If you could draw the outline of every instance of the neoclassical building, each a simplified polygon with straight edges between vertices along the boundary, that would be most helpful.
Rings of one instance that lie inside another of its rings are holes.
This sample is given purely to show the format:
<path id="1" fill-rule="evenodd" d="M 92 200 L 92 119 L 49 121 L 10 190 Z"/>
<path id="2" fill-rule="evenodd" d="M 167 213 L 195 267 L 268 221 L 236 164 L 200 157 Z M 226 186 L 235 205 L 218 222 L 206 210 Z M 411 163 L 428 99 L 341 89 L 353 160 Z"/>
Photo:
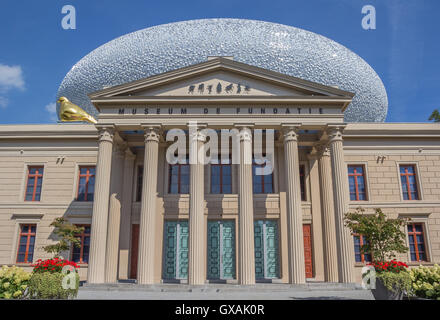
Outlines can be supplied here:
<path id="1" fill-rule="evenodd" d="M 113 283 L 119 280 L 136 279 L 139 284 L 170 282 L 201 284 L 216 282 L 251 284 L 258 282 L 303 283 L 307 281 L 360 282 L 362 268 L 372 257 L 359 251 L 364 240 L 363 235 L 352 235 L 344 225 L 343 215 L 361 206 L 368 215 L 378 206 L 390 217 L 412 218 L 405 228 L 409 252 L 398 257 L 411 265 L 440 263 L 440 125 L 427 123 L 346 123 L 343 113 L 355 97 L 353 93 L 236 61 L 230 58 L 214 57 L 203 62 L 92 92 L 88 97 L 98 113 L 98 124 L 62 123 L 50 125 L 0 125 L 0 264 L 29 266 L 38 259 L 49 257 L 42 247 L 55 241 L 50 224 L 56 217 L 64 217 L 72 223 L 84 226 L 80 246 L 63 255 L 81 264 L 81 278 L 91 283 Z M 203 130 L 208 128 L 216 130 L 235 129 L 238 145 L 238 163 L 228 160 L 202 164 L 195 154 L 209 143 Z M 169 163 L 165 154 L 174 141 L 166 138 L 171 129 L 182 129 L 186 134 L 188 152 L 181 163 Z M 260 176 L 256 171 L 263 166 L 256 160 L 256 152 L 266 153 L 265 145 L 255 148 L 256 133 L 266 136 L 273 129 L 274 147 L 270 173 Z"/>

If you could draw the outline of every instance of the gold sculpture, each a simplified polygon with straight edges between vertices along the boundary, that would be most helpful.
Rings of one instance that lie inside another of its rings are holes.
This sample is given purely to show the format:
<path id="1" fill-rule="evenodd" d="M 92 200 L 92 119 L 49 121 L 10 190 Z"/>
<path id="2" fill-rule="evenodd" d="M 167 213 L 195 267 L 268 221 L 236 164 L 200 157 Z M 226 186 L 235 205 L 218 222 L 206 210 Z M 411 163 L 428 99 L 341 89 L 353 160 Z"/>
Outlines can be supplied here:
<path id="1" fill-rule="evenodd" d="M 97 121 L 90 115 L 81 108 L 78 106 L 69 101 L 66 97 L 61 97 L 56 101 L 61 104 L 60 105 L 60 117 L 61 121 L 65 122 L 76 121 L 84 121 L 92 123 L 97 123 Z"/>

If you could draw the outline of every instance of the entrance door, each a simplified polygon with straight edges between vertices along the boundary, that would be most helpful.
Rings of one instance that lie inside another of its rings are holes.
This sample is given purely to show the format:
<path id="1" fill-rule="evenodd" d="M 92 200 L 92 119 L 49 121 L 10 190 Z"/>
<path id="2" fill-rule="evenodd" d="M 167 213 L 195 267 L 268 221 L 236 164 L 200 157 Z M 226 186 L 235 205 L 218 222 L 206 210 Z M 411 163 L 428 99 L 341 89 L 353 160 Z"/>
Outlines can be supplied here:
<path id="1" fill-rule="evenodd" d="M 136 279 L 137 277 L 137 269 L 138 255 L 139 235 L 139 224 L 133 224 L 132 227 L 132 233 L 131 248 L 131 252 L 130 273 L 130 278 L 132 279 Z"/>
<path id="2" fill-rule="evenodd" d="M 177 279 L 186 279 L 188 274 L 188 221 L 165 221 L 164 228 L 164 238 L 163 261 L 163 278 L 168 280 Z"/>
<path id="3" fill-rule="evenodd" d="M 208 222 L 208 245 L 207 266 L 208 270 L 207 275 L 208 279 L 235 279 L 235 222 L 226 220 L 212 220 Z"/>
<path id="4" fill-rule="evenodd" d="M 306 278 L 312 278 L 313 276 L 313 261 L 312 250 L 311 229 L 311 225 L 309 224 L 304 224 L 303 227 L 304 249 L 305 260 L 305 264 Z"/>
<path id="5" fill-rule="evenodd" d="M 268 279 L 279 278 L 279 269 L 278 224 L 278 220 L 256 220 L 254 223 L 254 234 L 255 242 L 254 240 L 255 252 L 255 273 L 257 279 Z"/>

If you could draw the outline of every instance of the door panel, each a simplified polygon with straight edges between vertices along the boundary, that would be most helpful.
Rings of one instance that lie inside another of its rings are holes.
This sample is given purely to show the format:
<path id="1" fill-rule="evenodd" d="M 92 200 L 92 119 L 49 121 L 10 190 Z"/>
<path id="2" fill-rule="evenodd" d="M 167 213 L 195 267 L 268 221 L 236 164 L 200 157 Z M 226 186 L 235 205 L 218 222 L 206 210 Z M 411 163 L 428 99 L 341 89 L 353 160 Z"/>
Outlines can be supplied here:
<path id="1" fill-rule="evenodd" d="M 177 221 L 166 221 L 164 227 L 164 242 L 163 265 L 163 279 L 176 279 L 176 265 L 177 229 Z"/>
<path id="2" fill-rule="evenodd" d="M 137 269 L 138 255 L 139 235 L 139 224 L 133 224 L 132 227 L 132 233 L 131 248 L 131 252 L 130 273 L 130 278 L 132 279 L 136 279 L 137 277 Z"/>
<path id="3" fill-rule="evenodd" d="M 274 220 L 267 220 L 265 229 L 266 235 L 266 266 L 266 278 L 278 278 L 279 276 L 278 238 L 278 222 Z"/>
<path id="4" fill-rule="evenodd" d="M 222 261 L 221 269 L 223 272 L 222 279 L 234 279 L 235 277 L 235 221 L 222 221 L 222 229 L 221 227 L 222 232 L 221 236 L 222 242 Z"/>
<path id="5" fill-rule="evenodd" d="M 235 278 L 235 221 L 226 221 L 220 220 L 212 221 L 212 220 L 208 222 L 208 279 L 231 279 Z"/>
<path id="6" fill-rule="evenodd" d="M 171 280 L 172 279 L 186 279 L 188 274 L 188 221 L 165 221 L 164 228 L 164 237 L 163 260 L 163 279 Z"/>
<path id="7" fill-rule="evenodd" d="M 179 264 L 179 271 L 178 278 L 181 279 L 186 279 L 188 275 L 188 239 L 189 233 L 188 222 L 186 221 L 180 221 L 179 225 L 179 245 L 177 249 L 178 249 Z"/>
<path id="8" fill-rule="evenodd" d="M 278 220 L 256 220 L 254 223 L 254 231 L 255 263 L 255 269 L 256 279 L 266 279 L 279 278 L 279 260 L 278 227 Z"/>
<path id="9" fill-rule="evenodd" d="M 312 278 L 313 276 L 313 259 L 312 246 L 311 229 L 311 225 L 309 224 L 304 224 L 303 227 L 304 246 L 305 264 L 306 278 Z"/>
<path id="10" fill-rule="evenodd" d="M 258 220 L 254 222 L 254 236 L 255 258 L 255 271 L 256 279 L 263 279 L 265 276 L 264 263 L 264 259 L 263 228 L 263 222 L 262 220 Z"/>
<path id="11" fill-rule="evenodd" d="M 208 269 L 207 275 L 208 279 L 220 279 L 220 224 L 216 221 L 208 221 Z"/>

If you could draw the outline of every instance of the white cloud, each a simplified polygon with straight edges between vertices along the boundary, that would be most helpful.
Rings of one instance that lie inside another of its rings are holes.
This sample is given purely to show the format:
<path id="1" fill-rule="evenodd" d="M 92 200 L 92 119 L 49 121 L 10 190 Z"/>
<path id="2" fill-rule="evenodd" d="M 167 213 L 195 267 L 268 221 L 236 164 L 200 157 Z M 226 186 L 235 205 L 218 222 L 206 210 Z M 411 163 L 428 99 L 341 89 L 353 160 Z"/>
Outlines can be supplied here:
<path id="1" fill-rule="evenodd" d="M 8 103 L 8 99 L 5 96 L 8 91 L 12 89 L 17 89 L 24 90 L 25 84 L 23 77 L 22 70 L 21 66 L 15 65 L 17 66 L 10 66 L 0 63 L 0 107 L 5 109 Z"/>
<path id="2" fill-rule="evenodd" d="M 48 112 L 50 116 L 50 120 L 55 121 L 57 121 L 58 120 L 56 108 L 56 104 L 57 103 L 53 102 L 48 104 L 44 107 L 47 112 Z"/>

